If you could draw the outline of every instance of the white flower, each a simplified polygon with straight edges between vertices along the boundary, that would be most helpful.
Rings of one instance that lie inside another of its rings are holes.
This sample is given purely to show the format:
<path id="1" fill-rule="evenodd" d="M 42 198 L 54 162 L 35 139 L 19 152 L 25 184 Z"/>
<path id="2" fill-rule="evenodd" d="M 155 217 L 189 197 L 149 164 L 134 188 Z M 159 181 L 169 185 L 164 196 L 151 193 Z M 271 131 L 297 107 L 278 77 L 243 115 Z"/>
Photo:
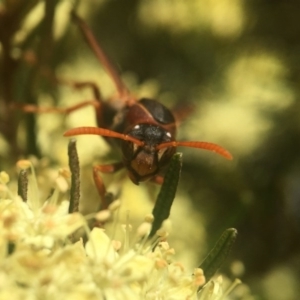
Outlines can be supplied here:
<path id="1" fill-rule="evenodd" d="M 79 214 L 68 214 L 68 210 L 69 202 L 65 200 L 59 204 L 55 203 L 54 197 L 57 197 L 55 191 L 52 195 L 43 205 L 38 206 L 39 203 L 42 203 L 41 199 L 34 198 L 39 194 L 36 187 L 32 187 L 32 185 L 35 185 L 36 179 L 34 179 L 30 189 L 35 190 L 36 191 L 29 195 L 30 197 L 26 203 L 18 196 L 12 196 L 10 192 L 3 181 L 1 182 L 2 188 L 8 192 L 4 194 L 5 198 L 0 199 L 0 225 L 1 231 L 0 235 L 8 241 L 6 242 L 17 243 L 24 243 L 32 246 L 38 249 L 51 249 L 59 242 L 65 241 L 69 235 L 85 224 L 84 218 Z"/>
<path id="2" fill-rule="evenodd" d="M 124 241 L 113 240 L 108 236 L 103 228 L 93 228 L 90 232 L 85 219 L 80 213 L 68 214 L 68 201 L 63 201 L 59 204 L 52 198 L 56 197 L 55 192 L 43 205 L 41 199 L 33 198 L 38 196 L 39 192 L 36 185 L 27 202 L 22 201 L 20 197 L 12 195 L 6 185 L 9 179 L 5 174 L 1 172 L 0 179 L 2 194 L 0 201 L 0 299 L 32 300 L 37 299 L 50 300 L 55 299 L 124 300 L 174 300 L 189 299 L 214 300 L 221 299 L 223 292 L 220 279 L 208 282 L 204 287 L 205 279 L 202 269 L 196 269 L 192 272 L 187 272 L 181 263 L 174 260 L 175 250 L 169 246 L 166 240 L 171 222 L 165 222 L 154 241 L 150 242 L 146 238 L 150 228 L 153 217 L 146 216 L 145 221 L 135 232 L 129 224 L 125 225 L 118 224 L 125 234 Z M 102 223 L 114 213 L 121 203 L 114 202 L 107 211 L 103 211 L 94 215 Z M 70 236 L 81 227 L 85 228 L 85 233 L 88 241 L 84 244 L 82 239 L 75 243 L 71 241 Z M 136 241 L 131 243 L 133 234 L 137 236 Z M 201 286 L 202 290 L 198 292 Z"/>

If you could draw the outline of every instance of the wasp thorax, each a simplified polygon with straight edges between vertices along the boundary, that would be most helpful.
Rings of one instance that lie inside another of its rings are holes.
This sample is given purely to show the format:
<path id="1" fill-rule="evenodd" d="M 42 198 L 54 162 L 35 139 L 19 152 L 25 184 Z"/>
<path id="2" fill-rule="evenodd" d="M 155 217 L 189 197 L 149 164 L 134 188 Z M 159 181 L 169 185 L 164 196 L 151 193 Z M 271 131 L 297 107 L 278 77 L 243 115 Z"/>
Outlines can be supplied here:
<path id="1" fill-rule="evenodd" d="M 157 150 L 157 145 L 163 143 L 173 141 L 172 137 L 170 133 L 160 126 L 148 124 L 141 124 L 133 127 L 127 134 L 145 143 L 141 146 L 129 141 L 123 141 L 122 144 L 123 157 L 124 163 L 129 172 L 129 175 L 133 182 L 137 184 L 141 181 L 147 180 L 157 174 L 159 171 L 166 163 L 175 151 L 175 148 L 165 148 Z"/>

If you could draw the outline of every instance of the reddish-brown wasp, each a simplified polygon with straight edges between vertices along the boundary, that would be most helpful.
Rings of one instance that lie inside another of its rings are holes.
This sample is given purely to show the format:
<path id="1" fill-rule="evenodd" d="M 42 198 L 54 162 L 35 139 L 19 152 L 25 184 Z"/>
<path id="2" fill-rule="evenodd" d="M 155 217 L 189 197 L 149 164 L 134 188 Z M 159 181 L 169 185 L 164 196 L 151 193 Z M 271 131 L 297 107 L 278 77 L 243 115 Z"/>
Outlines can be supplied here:
<path id="1" fill-rule="evenodd" d="M 84 106 L 93 105 L 95 109 L 98 127 L 80 127 L 71 129 L 65 132 L 64 136 L 88 135 L 99 135 L 109 139 L 113 138 L 121 140 L 120 144 L 123 158 L 121 162 L 108 165 L 94 166 L 94 177 L 100 196 L 104 198 L 105 189 L 101 179 L 97 172 L 112 173 L 125 167 L 132 182 L 138 185 L 140 181 L 152 180 L 158 182 L 162 181 L 160 175 L 161 171 L 168 163 L 175 152 L 177 147 L 181 146 L 209 150 L 217 153 L 228 159 L 232 159 L 231 154 L 219 145 L 211 143 L 198 141 L 176 141 L 176 120 L 172 112 L 162 104 L 155 100 L 146 98 L 136 99 L 130 92 L 122 81 L 118 73 L 110 62 L 89 28 L 86 23 L 72 11 L 72 17 L 77 24 L 88 44 L 112 80 L 115 86 L 117 91 L 116 95 L 107 101 L 103 101 L 99 89 L 93 84 L 89 82 L 79 83 L 70 83 L 76 87 L 88 86 L 92 87 L 95 101 L 86 101 L 71 107 L 63 109 L 55 109 L 51 110 L 68 113 Z M 28 107 L 24 109 L 29 112 L 33 112 L 36 109 Z"/>

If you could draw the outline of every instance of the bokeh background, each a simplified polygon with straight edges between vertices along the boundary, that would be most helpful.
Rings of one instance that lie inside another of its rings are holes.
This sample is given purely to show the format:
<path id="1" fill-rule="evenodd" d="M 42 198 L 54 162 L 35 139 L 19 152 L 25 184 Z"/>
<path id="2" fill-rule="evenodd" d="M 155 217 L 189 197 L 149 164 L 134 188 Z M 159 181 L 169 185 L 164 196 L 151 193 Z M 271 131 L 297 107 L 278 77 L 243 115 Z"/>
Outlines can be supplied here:
<path id="1" fill-rule="evenodd" d="M 6 1 L 0 3 L 1 78 L 0 85 L 0 168 L 14 173 L 13 163 L 20 157 L 44 158 L 36 166 L 42 170 L 46 164 L 50 170 L 49 177 L 54 179 L 58 166 L 67 166 L 67 140 L 61 136 L 67 128 L 96 124 L 93 108 L 82 109 L 67 116 L 55 114 L 31 115 L 10 107 L 12 103 L 31 103 L 43 106 L 68 106 L 93 97 L 89 90 L 74 90 L 67 86 L 54 84 L 47 75 L 50 69 L 58 78 L 96 82 L 106 98 L 115 92 L 113 84 L 93 55 L 70 18 L 70 11 L 75 4 L 78 14 L 85 19 L 134 95 L 156 98 L 168 107 L 193 106 L 192 112 L 180 126 L 178 140 L 201 140 L 215 142 L 230 150 L 234 157 L 234 161 L 227 161 L 215 154 L 193 149 L 183 149 L 183 167 L 181 180 L 172 213 L 174 243 L 179 257 L 188 266 L 197 266 L 225 228 L 236 227 L 239 235 L 231 255 L 221 271 L 231 278 L 240 277 L 259 299 L 298 299 L 300 272 L 300 125 L 299 91 L 300 75 L 300 29 L 298 1 L 188 0 L 127 0 L 53 1 L 45 7 L 45 1 L 28 0 Z M 82 169 L 82 212 L 88 212 L 97 207 L 97 197 L 91 178 L 91 165 L 97 163 L 105 163 L 118 159 L 118 154 L 111 154 L 110 148 L 100 137 L 78 137 L 78 148 Z M 128 210 L 132 222 L 141 221 L 146 213 L 150 211 L 158 188 L 150 184 L 135 186 L 121 174 L 105 177 L 105 181 L 112 191 L 117 191 L 121 182 L 125 216 Z"/>

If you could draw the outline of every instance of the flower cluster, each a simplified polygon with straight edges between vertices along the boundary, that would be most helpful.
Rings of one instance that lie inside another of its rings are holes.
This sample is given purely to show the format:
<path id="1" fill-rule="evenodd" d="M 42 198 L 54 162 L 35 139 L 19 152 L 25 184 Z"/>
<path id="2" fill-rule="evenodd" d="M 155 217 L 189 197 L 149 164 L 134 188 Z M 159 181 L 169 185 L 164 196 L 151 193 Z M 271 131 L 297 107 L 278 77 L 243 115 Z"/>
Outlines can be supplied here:
<path id="1" fill-rule="evenodd" d="M 68 213 L 68 201 L 64 200 L 60 202 L 56 201 L 55 191 L 42 205 L 40 199 L 35 199 L 39 193 L 31 193 L 26 201 L 20 197 L 13 195 L 7 185 L 9 178 L 5 172 L 0 172 L 0 299 L 87 299 L 91 300 L 130 299 L 221 299 L 223 292 L 220 279 L 206 283 L 202 269 L 196 268 L 192 274 L 187 273 L 181 263 L 174 261 L 174 249 L 170 247 L 166 239 L 170 222 L 165 222 L 163 227 L 155 238 L 150 241 L 147 237 L 152 221 L 151 216 L 147 216 L 144 223 L 136 231 L 136 237 L 132 243 L 132 232 L 129 224 L 119 226 L 124 230 L 124 241 L 117 241 L 107 235 L 105 229 L 96 227 L 90 230 L 86 218 L 79 213 Z M 110 218 L 121 204 L 116 200 L 106 211 L 102 211 L 92 216 L 97 220 L 102 222 Z M 83 229 L 82 237 L 73 242 L 75 236 L 79 229 Z M 34 173 L 32 172 L 34 186 L 36 181 Z"/>

